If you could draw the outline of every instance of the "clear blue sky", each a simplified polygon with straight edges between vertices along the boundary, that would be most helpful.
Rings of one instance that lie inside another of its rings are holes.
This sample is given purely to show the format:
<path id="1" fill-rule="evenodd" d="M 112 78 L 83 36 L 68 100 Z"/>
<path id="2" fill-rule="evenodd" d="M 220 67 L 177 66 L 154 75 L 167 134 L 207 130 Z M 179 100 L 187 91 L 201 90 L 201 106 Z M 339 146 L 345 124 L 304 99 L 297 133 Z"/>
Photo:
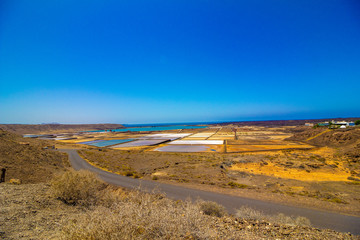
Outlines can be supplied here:
<path id="1" fill-rule="evenodd" d="M 0 0 L 0 123 L 38 123 L 49 122 L 72 123 L 143 123 L 291 119 L 339 117 L 360 117 L 360 0 L 313 0 L 291 1 L 287 0 L 217 1 L 170 1 L 166 0 L 158 1 L 124 1 L 100 0 L 96 1 L 52 0 Z"/>

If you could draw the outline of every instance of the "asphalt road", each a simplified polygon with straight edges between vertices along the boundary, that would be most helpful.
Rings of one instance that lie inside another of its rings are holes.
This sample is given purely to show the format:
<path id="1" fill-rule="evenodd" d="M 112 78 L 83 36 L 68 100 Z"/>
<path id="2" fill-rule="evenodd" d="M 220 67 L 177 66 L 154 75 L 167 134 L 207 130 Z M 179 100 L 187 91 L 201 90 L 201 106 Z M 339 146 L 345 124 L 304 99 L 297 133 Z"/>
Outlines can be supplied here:
<path id="1" fill-rule="evenodd" d="M 141 187 L 141 191 L 151 191 L 155 189 L 166 194 L 167 197 L 174 199 L 179 199 L 184 200 L 189 198 L 195 200 L 199 198 L 208 201 L 213 201 L 225 206 L 230 213 L 235 213 L 237 209 L 244 205 L 261 211 L 268 214 L 272 214 L 283 213 L 290 216 L 303 216 L 309 219 L 314 227 L 321 228 L 327 228 L 342 232 L 349 232 L 353 234 L 360 235 L 360 217 L 351 216 L 329 212 L 305 208 L 289 206 L 263 201 L 212 192 L 204 191 L 151 181 L 131 178 L 107 172 L 97 168 L 91 165 L 79 156 L 76 150 L 72 149 L 60 150 L 68 153 L 71 164 L 75 170 L 86 169 L 95 173 L 107 183 L 127 188 L 136 188 Z"/>

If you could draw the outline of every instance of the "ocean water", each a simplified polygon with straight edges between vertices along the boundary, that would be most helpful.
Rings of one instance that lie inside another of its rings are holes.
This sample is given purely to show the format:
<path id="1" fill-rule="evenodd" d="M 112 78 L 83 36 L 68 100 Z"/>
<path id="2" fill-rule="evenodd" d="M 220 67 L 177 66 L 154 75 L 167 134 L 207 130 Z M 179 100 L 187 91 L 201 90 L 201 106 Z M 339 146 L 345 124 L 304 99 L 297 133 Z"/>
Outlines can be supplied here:
<path id="1" fill-rule="evenodd" d="M 135 127 L 131 128 L 115 129 L 110 131 L 117 132 L 125 132 L 130 131 L 130 132 L 149 131 L 162 131 L 171 130 L 190 129 L 196 129 L 207 128 L 207 126 L 190 126 L 182 125 L 179 125 L 175 126 L 168 126 L 150 127 Z"/>

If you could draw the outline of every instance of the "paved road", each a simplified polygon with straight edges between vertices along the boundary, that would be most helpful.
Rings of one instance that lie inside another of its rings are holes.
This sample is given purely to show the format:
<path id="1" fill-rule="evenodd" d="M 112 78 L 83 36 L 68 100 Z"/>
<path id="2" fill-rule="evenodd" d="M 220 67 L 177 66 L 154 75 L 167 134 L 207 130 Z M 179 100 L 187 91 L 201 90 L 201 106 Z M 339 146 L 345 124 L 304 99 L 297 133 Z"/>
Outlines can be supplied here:
<path id="1" fill-rule="evenodd" d="M 79 156 L 76 150 L 72 149 L 61 150 L 68 153 L 71 164 L 75 170 L 86 169 L 96 173 L 102 179 L 107 183 L 128 188 L 136 188 L 140 186 L 143 191 L 150 191 L 156 189 L 166 194 L 168 198 L 184 200 L 188 198 L 195 199 L 200 198 L 205 200 L 218 202 L 227 208 L 229 212 L 233 213 L 242 206 L 248 206 L 262 211 L 268 214 L 284 213 L 286 215 L 307 217 L 311 222 L 314 227 L 323 228 L 327 228 L 342 232 L 349 232 L 353 234 L 360 235 L 360 217 L 357 217 L 316 210 L 312 209 L 288 206 L 269 202 L 240 197 L 193 189 L 145 180 L 135 179 L 107 172 L 97 168 L 91 165 Z"/>

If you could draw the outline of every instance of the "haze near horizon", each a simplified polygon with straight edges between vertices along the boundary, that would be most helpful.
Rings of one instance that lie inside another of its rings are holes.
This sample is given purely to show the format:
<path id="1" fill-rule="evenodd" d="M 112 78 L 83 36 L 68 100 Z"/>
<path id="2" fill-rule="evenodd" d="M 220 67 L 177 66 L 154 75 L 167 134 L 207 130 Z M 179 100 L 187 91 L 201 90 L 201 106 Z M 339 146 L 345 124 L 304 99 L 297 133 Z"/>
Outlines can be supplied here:
<path id="1" fill-rule="evenodd" d="M 358 94 L 360 87 L 360 3 L 356 1 L 278 1 L 195 1 L 191 2 L 177 1 L 30 1 L 21 0 L 17 1 L 3 0 L 0 5 L 0 123 L 39 123 L 48 122 L 71 123 L 149 123 L 234 121 L 350 117 L 360 117 Z"/>

